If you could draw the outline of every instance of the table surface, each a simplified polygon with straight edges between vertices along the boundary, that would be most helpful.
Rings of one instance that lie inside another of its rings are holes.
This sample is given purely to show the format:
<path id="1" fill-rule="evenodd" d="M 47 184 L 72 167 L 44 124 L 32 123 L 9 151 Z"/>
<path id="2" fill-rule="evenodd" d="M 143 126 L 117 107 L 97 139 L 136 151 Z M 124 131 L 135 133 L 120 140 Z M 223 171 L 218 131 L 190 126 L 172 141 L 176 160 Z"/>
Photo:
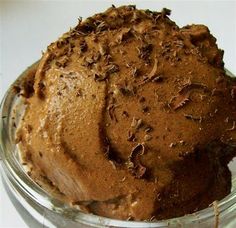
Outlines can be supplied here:
<path id="1" fill-rule="evenodd" d="M 212 33 L 217 39 L 218 46 L 225 51 L 224 62 L 225 60 L 225 67 L 235 74 L 236 72 L 236 21 L 235 17 L 236 9 L 236 0 L 226 1 L 209 0 L 207 1 L 183 1 L 179 0 L 171 1 L 159 1 L 155 0 L 151 1 L 146 0 L 126 1 L 87 0 L 81 1 L 39 1 L 34 0 L 22 1 L 0 1 L 0 97 L 1 100 L 5 92 L 10 85 L 23 70 L 41 57 L 41 51 L 45 50 L 48 44 L 57 39 L 61 34 L 65 32 L 71 27 L 75 26 L 80 15 L 84 18 L 100 11 L 103 11 L 113 3 L 117 6 L 125 4 L 136 4 L 138 8 L 147 8 L 158 11 L 165 7 L 172 9 L 171 17 L 180 27 L 190 23 L 207 25 Z M 0 179 L 0 227 L 24 228 L 28 227 L 13 206 L 4 189 Z"/>

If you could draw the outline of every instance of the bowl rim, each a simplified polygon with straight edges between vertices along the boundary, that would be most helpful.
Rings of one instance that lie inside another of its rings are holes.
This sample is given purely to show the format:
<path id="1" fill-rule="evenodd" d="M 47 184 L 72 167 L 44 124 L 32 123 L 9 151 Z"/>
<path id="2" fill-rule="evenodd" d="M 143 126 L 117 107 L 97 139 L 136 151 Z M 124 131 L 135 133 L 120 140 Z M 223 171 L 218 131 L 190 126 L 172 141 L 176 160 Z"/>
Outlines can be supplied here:
<path id="1" fill-rule="evenodd" d="M 2 162 L 3 169 L 8 179 L 17 183 L 17 184 L 24 193 L 34 201 L 47 209 L 70 219 L 75 222 L 81 222 L 84 224 L 97 226 L 101 225 L 117 227 L 164 227 L 175 224 L 190 224 L 197 223 L 211 219 L 215 220 L 215 224 L 219 216 L 223 216 L 232 210 L 232 207 L 236 205 L 236 188 L 232 190 L 232 192 L 220 201 L 214 201 L 210 207 L 204 209 L 191 214 L 185 215 L 180 217 L 163 220 L 153 221 L 128 221 L 113 219 L 92 214 L 88 214 L 73 208 L 49 194 L 43 189 L 27 175 L 22 166 L 13 154 L 15 153 L 10 148 L 12 141 L 9 129 L 10 114 L 12 110 L 12 105 L 16 99 L 18 99 L 17 95 L 14 96 L 12 88 L 28 75 L 29 71 L 37 67 L 39 60 L 27 68 L 10 86 L 2 100 L 0 107 L 0 158 Z M 235 77 L 230 71 L 226 70 L 226 74 L 232 77 Z M 232 183 L 236 186 L 236 178 L 232 179 Z M 236 210 L 236 206 L 233 210 Z"/>

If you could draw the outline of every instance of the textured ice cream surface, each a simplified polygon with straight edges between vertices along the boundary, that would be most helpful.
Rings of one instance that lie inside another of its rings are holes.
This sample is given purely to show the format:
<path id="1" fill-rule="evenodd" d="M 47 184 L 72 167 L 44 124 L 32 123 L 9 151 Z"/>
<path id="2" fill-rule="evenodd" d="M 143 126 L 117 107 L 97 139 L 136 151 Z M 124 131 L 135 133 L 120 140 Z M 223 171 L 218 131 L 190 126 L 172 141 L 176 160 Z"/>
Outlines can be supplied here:
<path id="1" fill-rule="evenodd" d="M 66 201 L 83 206 L 87 211 L 98 215 L 121 219 L 147 220 L 153 218 L 164 219 L 188 214 L 206 207 L 215 200 L 220 200 L 230 192 L 231 184 L 231 176 L 227 164 L 235 154 L 236 126 L 236 81 L 226 75 L 223 65 L 223 51 L 218 49 L 215 39 L 205 25 L 191 25 L 180 28 L 168 18 L 170 11 L 164 8 L 161 13 L 148 10 L 138 10 L 133 6 L 124 6 L 118 8 L 112 7 L 103 13 L 97 14 L 83 21 L 47 48 L 40 61 L 35 74 L 31 79 L 33 87 L 23 88 L 27 103 L 27 107 L 17 136 L 24 160 L 32 166 L 32 178 L 36 180 L 45 179 L 63 194 Z"/>

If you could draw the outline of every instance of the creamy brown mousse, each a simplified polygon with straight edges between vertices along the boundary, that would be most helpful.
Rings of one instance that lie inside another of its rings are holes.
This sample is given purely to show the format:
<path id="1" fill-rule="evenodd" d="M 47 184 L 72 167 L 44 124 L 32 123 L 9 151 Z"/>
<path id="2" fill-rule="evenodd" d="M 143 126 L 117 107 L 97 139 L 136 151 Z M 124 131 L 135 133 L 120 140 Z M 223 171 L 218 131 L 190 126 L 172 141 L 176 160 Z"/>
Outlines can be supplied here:
<path id="1" fill-rule="evenodd" d="M 117 8 L 113 6 L 103 13 L 96 14 L 82 22 L 49 46 L 39 62 L 33 81 L 33 88 L 22 89 L 26 96 L 27 107 L 18 134 L 19 144 L 25 159 L 32 166 L 31 175 L 36 181 L 41 178 L 46 179 L 72 203 L 82 205 L 88 212 L 112 218 L 140 220 L 153 219 L 164 219 L 188 214 L 209 206 L 215 200 L 220 200 L 231 191 L 231 174 L 227 165 L 236 153 L 236 81 L 225 74 L 222 58 L 224 53 L 216 46 L 216 40 L 205 25 L 191 25 L 180 28 L 168 18 L 170 11 L 164 8 L 161 13 L 148 10 L 138 10 L 133 6 L 124 6 Z M 33 170 L 38 175 L 32 175 Z"/>

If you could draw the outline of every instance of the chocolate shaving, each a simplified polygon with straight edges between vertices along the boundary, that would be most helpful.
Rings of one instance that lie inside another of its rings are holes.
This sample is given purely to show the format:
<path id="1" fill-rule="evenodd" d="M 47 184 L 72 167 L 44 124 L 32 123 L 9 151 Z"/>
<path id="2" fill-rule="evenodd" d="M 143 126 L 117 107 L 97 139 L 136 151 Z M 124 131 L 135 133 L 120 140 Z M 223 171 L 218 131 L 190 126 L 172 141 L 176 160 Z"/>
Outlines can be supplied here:
<path id="1" fill-rule="evenodd" d="M 153 45 L 151 44 L 144 44 L 142 47 L 138 48 L 138 54 L 139 58 L 146 60 L 147 60 L 147 59 L 150 55 L 153 49 Z"/>
<path id="2" fill-rule="evenodd" d="M 228 131 L 234 131 L 236 128 L 236 121 L 233 121 L 233 126 L 230 128 L 225 130 Z"/>
<path id="3" fill-rule="evenodd" d="M 135 10 L 136 9 L 136 5 L 128 5 L 127 8 L 131 10 Z"/>
<path id="4" fill-rule="evenodd" d="M 178 144 L 176 143 L 170 143 L 169 147 L 172 148 L 176 146 Z"/>
<path id="5" fill-rule="evenodd" d="M 143 122 L 142 119 L 136 119 L 134 116 L 131 123 L 131 127 L 135 129 L 136 130 L 137 130 L 143 126 Z"/>
<path id="6" fill-rule="evenodd" d="M 94 80 L 99 82 L 103 81 L 107 79 L 108 75 L 107 73 L 99 73 L 101 74 L 95 73 L 94 76 Z"/>
<path id="7" fill-rule="evenodd" d="M 133 148 L 129 157 L 129 159 L 132 163 L 134 161 L 137 155 L 143 155 L 145 151 L 145 147 L 144 144 L 139 144 L 137 145 Z"/>
<path id="8" fill-rule="evenodd" d="M 172 97 L 169 103 L 169 107 L 174 110 L 176 110 L 182 107 L 188 102 L 190 101 L 190 97 L 189 99 L 190 94 L 185 94 L 187 95 L 180 95 Z"/>
<path id="9" fill-rule="evenodd" d="M 193 83 L 189 82 L 185 84 L 184 87 L 179 90 L 179 94 L 186 94 L 188 92 L 195 90 L 202 90 L 204 92 L 209 92 L 209 90 L 207 86 L 203 84 L 197 83 Z"/>
<path id="10" fill-rule="evenodd" d="M 153 129 L 151 126 L 147 126 L 145 129 L 145 132 L 148 133 L 154 130 Z"/>
<path id="11" fill-rule="evenodd" d="M 144 137 L 144 141 L 150 141 L 152 138 L 153 137 L 149 134 L 146 134 Z"/>
<path id="12" fill-rule="evenodd" d="M 129 131 L 128 132 L 128 136 L 127 141 L 136 141 L 135 134 L 133 132 Z"/>
<path id="13" fill-rule="evenodd" d="M 135 24 L 140 22 L 141 20 L 140 14 L 136 11 L 133 12 L 133 17 L 131 19 L 131 23 L 134 23 Z"/>
<path id="14" fill-rule="evenodd" d="M 136 91 L 135 87 L 133 85 L 129 84 L 128 85 L 126 81 L 122 84 L 116 84 L 117 89 L 119 90 L 122 95 L 126 96 L 130 96 L 135 95 Z"/>
<path id="15" fill-rule="evenodd" d="M 99 21 L 99 25 L 98 23 L 96 29 L 97 32 L 101 32 L 108 29 L 109 28 L 108 24 L 104 21 Z"/>
<path id="16" fill-rule="evenodd" d="M 154 75 L 151 79 L 152 82 L 162 82 L 163 80 L 163 76 L 161 75 Z"/>
<path id="17" fill-rule="evenodd" d="M 110 160 L 109 161 L 109 162 L 112 166 L 113 169 L 116 170 L 116 163 L 114 161 Z"/>
<path id="18" fill-rule="evenodd" d="M 82 52 L 86 52 L 88 48 L 88 46 L 85 40 L 81 40 L 79 44 L 80 50 Z"/>
<path id="19" fill-rule="evenodd" d="M 216 83 L 219 84 L 222 82 L 223 82 L 223 77 L 220 76 L 216 78 Z"/>
<path id="20" fill-rule="evenodd" d="M 128 160 L 127 164 L 130 171 L 132 175 L 133 175 L 137 178 L 141 178 L 145 175 L 146 171 L 146 167 L 143 166 L 140 161 L 139 157 L 143 155 L 145 151 L 145 149 L 144 144 L 139 144 L 133 148 L 129 157 Z"/>
<path id="21" fill-rule="evenodd" d="M 110 119 L 116 122 L 118 122 L 117 118 L 115 114 L 115 108 L 119 107 L 117 106 L 119 105 L 110 104 L 110 106 L 109 104 L 107 108 Z"/>
<path id="22" fill-rule="evenodd" d="M 98 68 L 94 74 L 94 80 L 97 81 L 103 81 L 107 79 L 110 75 L 111 74 L 112 74 L 119 71 L 119 66 L 113 63 L 109 65 L 108 65 L 101 70 L 99 69 Z"/>
<path id="23" fill-rule="evenodd" d="M 131 70 L 133 71 L 131 72 L 133 77 L 138 77 L 140 75 L 140 71 L 141 70 L 137 69 L 137 67 L 135 67 Z"/>
<path id="24" fill-rule="evenodd" d="M 105 70 L 106 72 L 106 73 L 110 74 L 114 73 L 119 72 L 119 66 L 117 64 L 111 63 L 113 64 L 108 65 Z"/>
<path id="25" fill-rule="evenodd" d="M 97 53 L 91 53 L 89 54 L 91 55 L 84 57 L 84 63 L 82 65 L 86 67 L 90 67 L 94 64 L 98 62 L 98 61 L 101 57 L 101 55 L 98 51 Z"/>
<path id="26" fill-rule="evenodd" d="M 153 216 L 147 221 L 154 222 L 158 221 L 155 216 Z"/>
<path id="27" fill-rule="evenodd" d="M 119 35 L 117 41 L 119 43 L 126 41 L 130 38 L 134 36 L 133 35 L 131 28 L 126 28 L 122 30 Z"/>
<path id="28" fill-rule="evenodd" d="M 109 62 L 113 61 L 112 60 L 112 56 L 109 54 L 108 54 L 104 56 L 106 61 Z"/>
<path id="29" fill-rule="evenodd" d="M 123 116 L 128 118 L 129 116 L 128 112 L 127 111 L 123 111 L 122 116 L 123 114 Z"/>
<path id="30" fill-rule="evenodd" d="M 59 39 L 56 43 L 56 47 L 60 49 L 61 48 L 65 45 L 68 44 L 67 40 L 62 38 L 63 39 Z"/>
<path id="31" fill-rule="evenodd" d="M 139 86 L 149 82 L 159 82 L 163 81 L 163 75 L 159 74 L 157 74 L 157 70 L 158 60 L 155 58 L 153 67 L 149 74 L 145 76 L 143 81 L 139 84 Z"/>
<path id="32" fill-rule="evenodd" d="M 99 51 L 102 56 L 104 56 L 109 54 L 109 48 L 107 44 L 103 43 L 104 44 L 99 44 Z"/>
<path id="33" fill-rule="evenodd" d="M 82 17 L 80 16 L 76 19 L 78 20 L 78 24 L 81 24 L 82 20 Z"/>
<path id="34" fill-rule="evenodd" d="M 151 71 L 147 76 L 148 79 L 152 79 L 156 74 L 158 61 L 157 58 L 155 58 L 153 67 Z"/>
<path id="35" fill-rule="evenodd" d="M 184 117 L 189 120 L 198 121 L 201 123 L 203 119 L 202 117 L 192 116 L 194 115 L 188 114 L 184 114 Z"/>
<path id="36" fill-rule="evenodd" d="M 204 92 L 209 92 L 208 87 L 202 84 L 188 82 L 188 83 L 184 85 L 184 87 L 179 90 L 178 95 L 171 98 L 168 105 L 171 109 L 176 110 L 183 107 L 185 105 L 190 101 L 190 97 L 193 91 L 197 90 L 201 90 Z"/>
<path id="37" fill-rule="evenodd" d="M 92 18 L 89 18 L 85 20 L 84 23 L 78 24 L 75 28 L 74 30 L 76 30 L 76 32 L 82 35 L 86 35 L 91 33 L 91 32 L 95 30 L 95 25 L 92 23 L 94 22 Z"/>

